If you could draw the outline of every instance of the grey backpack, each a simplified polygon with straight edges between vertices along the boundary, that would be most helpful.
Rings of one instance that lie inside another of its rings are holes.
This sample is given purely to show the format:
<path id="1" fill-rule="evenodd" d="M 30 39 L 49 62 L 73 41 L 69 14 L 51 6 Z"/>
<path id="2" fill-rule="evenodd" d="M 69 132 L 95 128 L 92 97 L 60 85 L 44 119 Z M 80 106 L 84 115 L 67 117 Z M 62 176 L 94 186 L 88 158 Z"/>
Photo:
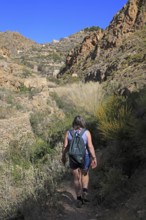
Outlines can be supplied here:
<path id="1" fill-rule="evenodd" d="M 69 149 L 68 153 L 70 158 L 73 162 L 78 164 L 78 165 L 82 167 L 84 164 L 86 149 L 86 144 L 85 144 L 83 139 L 82 137 L 84 133 L 86 130 L 87 129 L 82 129 L 80 133 L 78 131 L 70 130 L 69 131 L 70 135 L 71 133 L 72 138 L 69 142 Z"/>

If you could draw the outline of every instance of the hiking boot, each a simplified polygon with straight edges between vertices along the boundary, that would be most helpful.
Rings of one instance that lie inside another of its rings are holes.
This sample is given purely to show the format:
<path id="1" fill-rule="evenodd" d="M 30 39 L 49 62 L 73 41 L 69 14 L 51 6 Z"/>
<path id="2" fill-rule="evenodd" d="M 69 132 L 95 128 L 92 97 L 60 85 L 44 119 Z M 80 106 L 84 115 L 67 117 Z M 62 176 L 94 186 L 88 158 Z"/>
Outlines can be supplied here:
<path id="1" fill-rule="evenodd" d="M 83 200 L 81 199 L 77 199 L 76 202 L 76 206 L 77 208 L 81 208 L 83 204 Z"/>
<path id="2" fill-rule="evenodd" d="M 82 196 L 83 202 L 90 202 L 90 201 L 89 197 L 88 192 L 83 192 Z"/>

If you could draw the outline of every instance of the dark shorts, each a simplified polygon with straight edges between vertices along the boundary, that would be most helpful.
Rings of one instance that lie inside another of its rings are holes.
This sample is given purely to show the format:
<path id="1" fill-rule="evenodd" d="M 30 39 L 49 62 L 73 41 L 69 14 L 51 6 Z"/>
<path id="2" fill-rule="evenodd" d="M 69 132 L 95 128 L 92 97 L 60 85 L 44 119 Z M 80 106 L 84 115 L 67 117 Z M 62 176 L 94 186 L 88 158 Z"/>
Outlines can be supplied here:
<path id="1" fill-rule="evenodd" d="M 80 168 L 84 170 L 88 170 L 90 166 L 91 162 L 91 156 L 88 154 L 86 154 L 85 157 L 85 161 L 83 166 L 82 166 L 79 164 L 75 162 L 70 159 L 69 160 L 69 164 L 71 169 L 76 170 L 74 169 Z"/>

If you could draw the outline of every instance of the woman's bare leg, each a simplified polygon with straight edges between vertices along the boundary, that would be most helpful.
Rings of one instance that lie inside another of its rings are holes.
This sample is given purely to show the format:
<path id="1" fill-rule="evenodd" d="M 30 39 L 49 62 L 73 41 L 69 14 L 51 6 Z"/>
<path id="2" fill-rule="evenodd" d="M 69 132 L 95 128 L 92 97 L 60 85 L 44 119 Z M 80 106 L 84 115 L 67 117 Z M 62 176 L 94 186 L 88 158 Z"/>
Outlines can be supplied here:
<path id="1" fill-rule="evenodd" d="M 88 189 L 89 181 L 89 172 L 88 170 L 86 174 L 85 171 L 81 171 L 81 176 L 82 188 L 85 189 L 83 188 Z"/>
<path id="2" fill-rule="evenodd" d="M 72 170 L 73 176 L 74 186 L 77 198 L 79 196 L 81 196 L 82 192 L 82 186 L 81 173 L 80 169 L 74 169 L 76 170 Z"/>
<path id="3" fill-rule="evenodd" d="M 89 171 L 85 172 L 86 171 L 82 171 L 81 175 L 82 181 L 82 198 L 84 202 L 89 202 L 90 201 L 88 193 L 89 178 Z"/>

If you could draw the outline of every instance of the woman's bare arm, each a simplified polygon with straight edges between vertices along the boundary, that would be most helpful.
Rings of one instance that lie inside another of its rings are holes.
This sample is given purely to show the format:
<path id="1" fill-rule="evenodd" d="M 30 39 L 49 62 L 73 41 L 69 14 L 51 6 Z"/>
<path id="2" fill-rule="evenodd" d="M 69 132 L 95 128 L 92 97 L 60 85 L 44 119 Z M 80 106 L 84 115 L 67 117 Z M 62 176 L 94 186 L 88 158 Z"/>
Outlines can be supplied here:
<path id="1" fill-rule="evenodd" d="M 97 165 L 97 161 L 95 152 L 94 147 L 92 141 L 91 133 L 87 130 L 87 140 L 88 148 L 92 158 L 92 163 L 91 164 L 92 168 L 95 168 Z"/>
<path id="2" fill-rule="evenodd" d="M 66 153 L 68 149 L 68 132 L 65 133 L 63 148 L 62 149 L 62 161 L 65 166 L 66 160 Z"/>

